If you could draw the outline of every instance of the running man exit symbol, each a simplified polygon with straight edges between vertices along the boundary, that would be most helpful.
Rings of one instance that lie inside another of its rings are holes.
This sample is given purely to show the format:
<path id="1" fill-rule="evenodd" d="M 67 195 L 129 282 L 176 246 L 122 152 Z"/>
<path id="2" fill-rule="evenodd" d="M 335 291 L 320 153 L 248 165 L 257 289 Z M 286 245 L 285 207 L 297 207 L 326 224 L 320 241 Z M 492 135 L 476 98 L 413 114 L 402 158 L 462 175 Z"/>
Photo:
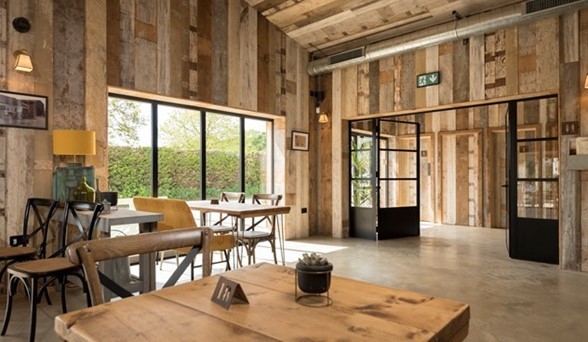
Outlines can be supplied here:
<path id="1" fill-rule="evenodd" d="M 417 78 L 417 88 L 425 87 L 427 86 L 436 85 L 440 83 L 440 72 L 436 71 L 438 72 L 434 72 L 418 75 Z"/>

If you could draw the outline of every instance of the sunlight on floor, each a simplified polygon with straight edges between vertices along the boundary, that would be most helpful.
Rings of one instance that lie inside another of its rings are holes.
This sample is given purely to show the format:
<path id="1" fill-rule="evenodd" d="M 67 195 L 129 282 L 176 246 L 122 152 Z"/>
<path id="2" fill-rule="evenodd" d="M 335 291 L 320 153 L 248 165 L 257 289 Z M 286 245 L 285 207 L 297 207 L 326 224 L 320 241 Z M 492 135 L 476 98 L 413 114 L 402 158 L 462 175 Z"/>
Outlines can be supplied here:
<path id="1" fill-rule="evenodd" d="M 322 254 L 326 254 L 348 248 L 343 246 L 331 245 L 306 241 L 302 242 L 298 241 L 285 241 L 285 262 L 287 266 L 293 266 L 302 255 L 304 253 L 309 253 L 314 252 Z M 159 261 L 156 267 L 157 275 L 157 288 L 161 288 L 165 282 L 172 274 L 176 268 L 176 258 L 168 258 L 163 261 L 163 265 L 161 270 Z M 256 263 L 263 262 L 274 263 L 273 256 L 269 243 L 263 243 L 257 246 L 256 253 Z M 226 263 L 219 253 L 215 253 L 213 257 L 214 261 L 212 275 L 219 274 L 225 272 Z M 190 271 L 189 269 L 178 279 L 178 284 L 190 281 Z M 194 271 L 195 278 L 198 279 L 202 277 L 202 271 L 200 267 L 196 267 Z M 130 272 L 134 275 L 138 275 L 138 265 L 133 265 Z M 282 263 L 280 251 L 278 247 L 277 252 L 278 264 Z M 196 257 L 196 265 L 201 265 L 201 255 Z M 247 266 L 247 257 L 243 256 L 243 265 Z M 233 258 L 232 252 L 230 262 L 232 268 L 234 263 Z M 178 262 L 182 263 L 183 257 L 180 257 Z"/>

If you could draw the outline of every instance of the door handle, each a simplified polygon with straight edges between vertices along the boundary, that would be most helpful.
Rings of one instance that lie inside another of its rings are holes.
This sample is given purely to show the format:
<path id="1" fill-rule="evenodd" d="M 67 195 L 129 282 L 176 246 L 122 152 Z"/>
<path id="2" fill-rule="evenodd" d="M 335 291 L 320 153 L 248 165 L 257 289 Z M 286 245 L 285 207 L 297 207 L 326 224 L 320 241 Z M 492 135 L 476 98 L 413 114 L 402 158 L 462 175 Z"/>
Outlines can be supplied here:
<path id="1" fill-rule="evenodd" d="M 504 188 L 508 188 L 509 187 L 508 184 L 504 184 L 500 187 Z"/>

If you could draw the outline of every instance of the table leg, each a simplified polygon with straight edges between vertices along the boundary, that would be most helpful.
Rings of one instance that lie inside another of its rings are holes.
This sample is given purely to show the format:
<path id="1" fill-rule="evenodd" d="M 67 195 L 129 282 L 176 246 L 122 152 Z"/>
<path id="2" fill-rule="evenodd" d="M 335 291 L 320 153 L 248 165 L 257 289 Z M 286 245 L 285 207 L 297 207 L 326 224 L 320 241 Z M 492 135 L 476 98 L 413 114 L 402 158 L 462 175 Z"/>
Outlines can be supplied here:
<path id="1" fill-rule="evenodd" d="M 156 290 L 156 253 L 149 253 L 145 254 L 141 254 L 139 258 L 139 275 L 142 282 L 142 289 L 141 293 L 145 293 Z M 153 232 L 157 231 L 157 222 L 151 222 L 139 224 L 139 229 L 140 233 L 146 233 Z"/>
<path id="2" fill-rule="evenodd" d="M 283 215 L 278 215 L 277 214 L 276 219 L 278 226 L 278 237 L 280 246 L 282 262 L 282 265 L 285 265 L 285 241 L 284 230 L 283 219 Z"/>

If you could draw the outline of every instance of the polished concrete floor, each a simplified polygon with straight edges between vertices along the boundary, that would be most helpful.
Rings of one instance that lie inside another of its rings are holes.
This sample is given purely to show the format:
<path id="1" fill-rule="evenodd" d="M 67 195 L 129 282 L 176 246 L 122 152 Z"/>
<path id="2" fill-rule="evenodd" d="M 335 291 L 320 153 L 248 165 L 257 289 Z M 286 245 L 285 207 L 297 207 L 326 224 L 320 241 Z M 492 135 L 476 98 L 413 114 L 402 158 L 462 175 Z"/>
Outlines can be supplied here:
<path id="1" fill-rule="evenodd" d="M 292 266 L 303 251 L 316 251 L 324 253 L 334 265 L 334 274 L 379 284 L 416 291 L 468 303 L 471 308 L 470 330 L 467 341 L 588 341 L 588 326 L 586 322 L 588 311 L 588 273 L 562 271 L 556 266 L 508 259 L 504 231 L 498 230 L 437 225 L 422 229 L 421 237 L 376 242 L 356 239 L 337 239 L 317 237 L 287 242 L 286 262 Z M 0 340 L 13 341 L 26 340 L 28 335 L 28 306 L 26 300 L 21 297 L 15 307 L 7 336 Z M 55 305 L 40 304 L 37 341 L 57 341 L 53 331 L 53 317 L 59 313 L 58 297 L 54 295 Z M 77 288 L 73 288 L 72 309 L 84 307 L 83 297 Z M 175 260 L 169 259 L 164 262 L 164 270 L 159 273 L 158 278 L 165 282 L 167 272 L 175 267 Z M 270 257 L 267 248 L 261 248 L 259 261 L 267 261 Z M 4 310 L 4 298 L 1 298 L 0 310 Z M 222 267 L 218 266 L 214 273 L 222 272 Z"/>

